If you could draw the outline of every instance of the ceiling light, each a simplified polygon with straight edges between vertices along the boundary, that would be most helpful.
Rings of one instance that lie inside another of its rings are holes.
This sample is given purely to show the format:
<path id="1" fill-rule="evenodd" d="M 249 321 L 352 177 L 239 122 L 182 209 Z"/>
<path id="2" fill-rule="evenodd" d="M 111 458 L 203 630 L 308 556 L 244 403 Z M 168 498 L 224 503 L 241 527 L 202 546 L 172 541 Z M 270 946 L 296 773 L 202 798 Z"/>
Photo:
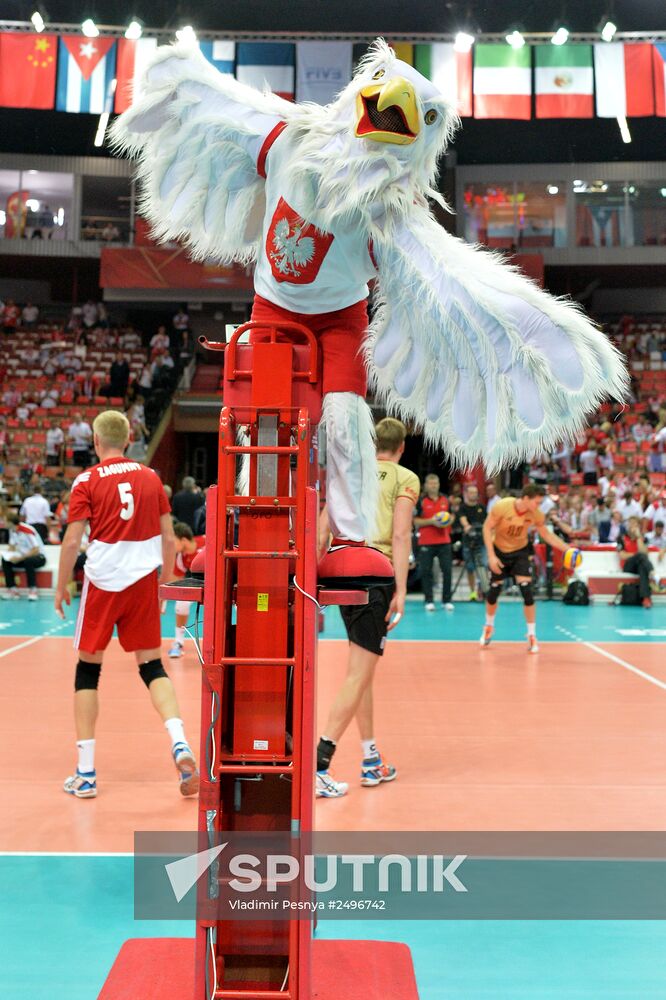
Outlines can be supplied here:
<path id="1" fill-rule="evenodd" d="M 196 33 L 191 25 L 187 25 L 177 31 L 176 32 L 176 37 L 178 41 L 185 43 L 192 43 L 196 42 Z"/>
<path id="2" fill-rule="evenodd" d="M 604 42 L 611 42 L 617 30 L 616 26 L 613 22 L 609 20 L 605 24 L 601 31 L 601 37 Z"/>
<path id="3" fill-rule="evenodd" d="M 661 196 L 666 198 L 666 189 L 665 187 L 661 187 L 663 188 L 660 188 L 660 192 Z"/>
<path id="4" fill-rule="evenodd" d="M 4 226 L 6 222 L 6 214 L 4 210 L 0 209 L 0 226 Z"/>
<path id="5" fill-rule="evenodd" d="M 624 116 L 618 116 L 617 118 L 618 124 L 623 142 L 627 144 L 632 142 L 630 131 L 629 133 L 626 117 Z"/>
<path id="6" fill-rule="evenodd" d="M 455 51 L 461 53 L 466 53 L 470 51 L 473 45 L 475 40 L 474 36 L 464 32 L 458 32 L 455 37 L 454 46 Z"/>
<path id="7" fill-rule="evenodd" d="M 83 33 L 86 37 L 97 37 L 99 34 L 99 30 L 91 18 L 88 18 L 82 22 L 81 29 Z"/>
<path id="8" fill-rule="evenodd" d="M 34 27 L 37 32 L 43 32 L 45 25 L 42 15 L 39 11 L 35 11 L 31 17 L 31 21 Z"/>
<path id="9" fill-rule="evenodd" d="M 558 186 L 553 184 L 549 184 L 548 186 L 547 184 L 547 193 L 551 195 L 555 195 L 559 193 L 559 188 Z"/>
<path id="10" fill-rule="evenodd" d="M 109 119 L 109 112 L 103 112 L 100 116 L 94 142 L 94 147 L 102 147 L 104 142 L 105 134 Z"/>
<path id="11" fill-rule="evenodd" d="M 27 199 L 25 203 L 26 207 L 29 211 L 36 212 L 40 209 L 40 202 L 36 199 Z"/>
<path id="12" fill-rule="evenodd" d="M 514 49 L 518 49 L 522 48 L 525 44 L 525 40 L 522 34 L 518 30 L 514 30 L 514 31 L 507 35 L 506 38 L 507 43 Z"/>
<path id="13" fill-rule="evenodd" d="M 142 34 L 142 25 L 135 19 L 133 19 L 128 26 L 125 32 L 125 38 L 129 40 L 136 40 L 140 38 Z"/>
<path id="14" fill-rule="evenodd" d="M 551 44 L 558 46 L 565 44 L 568 40 L 569 34 L 568 30 L 564 27 L 560 26 L 557 30 L 553 35 L 551 39 Z"/>

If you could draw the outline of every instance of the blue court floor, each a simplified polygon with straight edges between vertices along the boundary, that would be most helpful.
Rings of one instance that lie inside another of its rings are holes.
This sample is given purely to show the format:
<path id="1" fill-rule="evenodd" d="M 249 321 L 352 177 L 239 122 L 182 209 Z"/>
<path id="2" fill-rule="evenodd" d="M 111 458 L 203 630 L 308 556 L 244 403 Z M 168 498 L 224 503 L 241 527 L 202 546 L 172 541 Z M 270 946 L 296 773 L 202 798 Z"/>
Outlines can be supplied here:
<path id="1" fill-rule="evenodd" d="M 421 1000 L 666 1000 L 666 923 L 650 921 L 441 921 L 322 921 L 318 924 L 318 936 L 404 941 L 412 950 Z M 122 943 L 129 937 L 193 936 L 193 926 L 188 923 L 134 921 L 133 910 L 133 858 L 125 855 L 4 855 L 0 843 L 0 950 L 0 997 L 7 1000 L 95 1000 Z M 666 607 L 657 605 L 652 609 L 607 607 L 567 608 L 556 602 L 538 604 L 538 634 L 541 642 L 665 643 L 666 639 Z M 426 613 L 420 600 L 411 600 L 395 637 L 416 642 L 475 641 L 483 625 L 483 609 L 480 605 L 458 604 L 454 612 Z M 33 604 L 24 601 L 0 604 L 0 658 L 11 635 L 21 644 L 46 633 L 64 637 L 72 636 L 76 601 L 64 625 L 54 614 L 51 601 L 45 598 Z M 522 640 L 524 629 L 521 604 L 505 601 L 500 608 L 496 636 L 497 642 Z M 328 610 L 323 640 L 344 636 L 337 609 Z M 11 690 L 11 655 L 0 660 L 4 691 Z M 173 635 L 173 611 L 166 611 L 163 634 Z M 62 648 L 69 662 L 72 653 L 68 642 Z"/>

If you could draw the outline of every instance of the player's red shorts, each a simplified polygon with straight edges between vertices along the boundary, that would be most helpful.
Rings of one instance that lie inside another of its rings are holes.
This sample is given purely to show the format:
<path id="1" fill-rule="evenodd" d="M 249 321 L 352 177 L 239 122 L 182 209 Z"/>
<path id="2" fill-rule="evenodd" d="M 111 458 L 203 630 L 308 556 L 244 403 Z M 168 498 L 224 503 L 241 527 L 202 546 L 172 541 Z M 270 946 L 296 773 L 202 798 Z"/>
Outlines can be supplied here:
<path id="1" fill-rule="evenodd" d="M 340 310 L 318 314 L 304 314 L 292 312 L 256 295 L 254 301 L 251 317 L 253 321 L 273 322 L 280 320 L 301 323 L 315 334 L 320 345 L 323 359 L 322 378 L 322 390 L 324 395 L 330 392 L 353 392 L 365 398 L 367 387 L 367 374 L 361 348 L 366 337 L 368 328 L 367 303 L 365 299 Z M 251 342 L 258 342 L 269 338 L 260 332 L 251 332 Z"/>
<path id="2" fill-rule="evenodd" d="M 117 626 L 119 642 L 126 652 L 159 648 L 161 644 L 160 612 L 158 594 L 157 571 L 154 571 L 120 592 L 111 592 L 98 589 L 86 576 L 82 592 L 74 640 L 74 649 L 92 653 L 105 650 L 111 639 L 114 626 Z"/>

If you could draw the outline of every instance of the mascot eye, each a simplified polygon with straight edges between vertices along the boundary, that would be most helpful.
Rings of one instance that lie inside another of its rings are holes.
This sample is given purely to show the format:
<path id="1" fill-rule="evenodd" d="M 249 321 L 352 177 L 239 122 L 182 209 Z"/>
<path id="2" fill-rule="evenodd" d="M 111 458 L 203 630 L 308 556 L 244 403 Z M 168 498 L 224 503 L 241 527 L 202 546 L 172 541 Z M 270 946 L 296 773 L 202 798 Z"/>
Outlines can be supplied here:
<path id="1" fill-rule="evenodd" d="M 385 70 L 383 69 L 379 69 L 374 73 L 372 78 L 373 80 L 377 80 L 383 78 L 385 74 Z"/>
<path id="2" fill-rule="evenodd" d="M 438 114 L 436 110 L 430 108 L 425 114 L 424 119 L 426 124 L 429 125 L 433 124 L 438 118 Z"/>

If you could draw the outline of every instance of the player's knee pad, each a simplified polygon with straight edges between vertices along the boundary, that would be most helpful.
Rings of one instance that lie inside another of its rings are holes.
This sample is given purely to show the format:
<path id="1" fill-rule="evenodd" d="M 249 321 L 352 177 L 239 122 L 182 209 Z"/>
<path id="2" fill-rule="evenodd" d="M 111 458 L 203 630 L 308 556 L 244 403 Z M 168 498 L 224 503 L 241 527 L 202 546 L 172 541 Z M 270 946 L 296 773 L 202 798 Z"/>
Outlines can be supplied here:
<path id="1" fill-rule="evenodd" d="M 190 608 L 191 606 L 190 602 L 181 601 L 177 601 L 175 607 L 175 612 L 177 616 L 182 616 L 186 617 L 189 616 Z"/>
<path id="2" fill-rule="evenodd" d="M 499 597 L 501 586 L 501 581 L 491 581 L 490 587 L 486 596 L 486 602 L 491 605 L 495 605 L 497 602 Z"/>
<path id="3" fill-rule="evenodd" d="M 139 674 L 147 688 L 155 680 L 161 678 L 167 678 L 168 676 L 164 668 L 160 659 L 155 659 L 139 665 Z"/>
<path id="4" fill-rule="evenodd" d="M 533 588 L 531 582 L 529 583 L 523 583 L 519 584 L 519 588 L 521 592 L 525 606 L 530 606 L 534 605 L 534 599 Z"/>
<path id="5" fill-rule="evenodd" d="M 87 662 L 79 659 L 77 663 L 75 677 L 75 691 L 86 690 L 97 690 L 101 671 L 101 664 Z"/>

